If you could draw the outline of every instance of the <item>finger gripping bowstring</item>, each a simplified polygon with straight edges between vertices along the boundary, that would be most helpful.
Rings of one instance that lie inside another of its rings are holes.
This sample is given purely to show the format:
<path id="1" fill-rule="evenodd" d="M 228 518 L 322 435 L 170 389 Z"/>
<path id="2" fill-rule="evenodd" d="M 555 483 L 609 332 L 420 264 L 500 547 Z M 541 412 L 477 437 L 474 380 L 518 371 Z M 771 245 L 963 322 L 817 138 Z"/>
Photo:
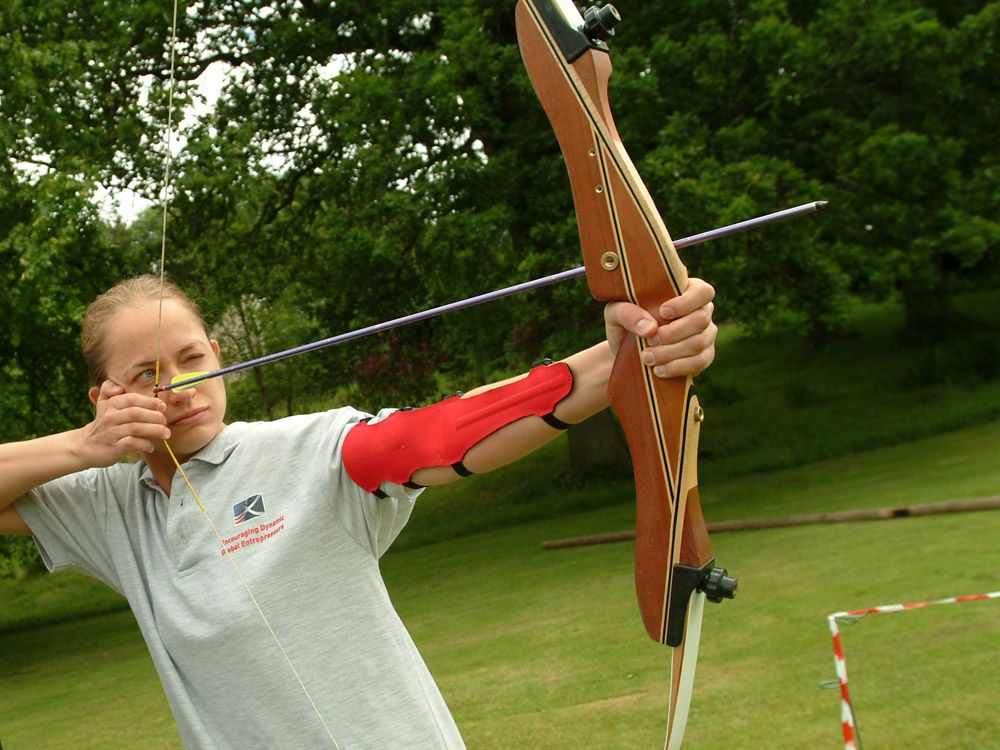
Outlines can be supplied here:
<path id="1" fill-rule="evenodd" d="M 176 79 L 175 68 L 177 36 L 178 0 L 173 0 L 169 50 L 170 64 L 168 89 L 167 120 L 163 140 L 165 148 L 161 197 L 162 206 L 161 247 L 159 270 L 159 294 L 156 337 L 155 392 L 159 392 L 161 361 L 162 324 L 167 236 L 167 221 L 170 198 L 170 187 L 172 156 L 173 100 Z M 340 746 L 275 631 L 234 559 L 233 554 L 224 555 L 239 580 L 281 655 L 294 676 L 334 748 L 340 750 Z M 167 440 L 163 440 L 164 446 L 179 473 L 210 527 L 221 549 L 225 547 L 222 538 L 198 494 Z"/>

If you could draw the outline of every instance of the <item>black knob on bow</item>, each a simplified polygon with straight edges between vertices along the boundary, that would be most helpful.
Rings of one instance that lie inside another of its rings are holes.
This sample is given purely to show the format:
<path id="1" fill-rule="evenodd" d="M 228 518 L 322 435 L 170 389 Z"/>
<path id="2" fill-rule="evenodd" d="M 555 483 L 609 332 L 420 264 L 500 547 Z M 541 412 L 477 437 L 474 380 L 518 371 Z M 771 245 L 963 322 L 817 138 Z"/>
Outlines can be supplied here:
<path id="1" fill-rule="evenodd" d="M 714 567 L 715 561 L 713 557 L 702 566 L 696 567 L 680 564 L 674 564 L 673 571 L 672 593 L 669 602 L 666 636 L 663 642 L 670 646 L 678 646 L 683 640 L 685 624 L 687 619 L 689 602 L 693 593 L 697 591 L 704 593 L 708 601 L 719 603 L 724 599 L 731 599 L 735 597 L 737 586 L 737 580 L 729 575 L 726 569 Z"/>
<path id="2" fill-rule="evenodd" d="M 619 12 L 613 5 L 608 4 L 603 7 L 593 6 L 585 10 L 583 14 L 585 23 L 583 31 L 590 40 L 605 40 L 614 35 L 614 28 L 621 19 Z"/>
<path id="3" fill-rule="evenodd" d="M 712 568 L 704 580 L 700 588 L 705 593 L 708 600 L 715 603 L 721 602 L 723 598 L 731 599 L 735 597 L 738 584 L 737 579 L 728 575 L 728 570 L 721 568 Z"/>

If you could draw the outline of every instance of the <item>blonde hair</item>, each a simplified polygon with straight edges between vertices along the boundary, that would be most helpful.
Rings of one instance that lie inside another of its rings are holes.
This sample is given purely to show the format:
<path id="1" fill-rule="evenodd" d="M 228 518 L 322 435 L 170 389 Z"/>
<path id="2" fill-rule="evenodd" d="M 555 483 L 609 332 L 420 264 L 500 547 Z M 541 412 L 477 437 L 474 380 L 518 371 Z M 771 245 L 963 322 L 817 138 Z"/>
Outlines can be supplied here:
<path id="1" fill-rule="evenodd" d="M 106 330 L 109 322 L 121 309 L 150 299 L 159 300 L 161 293 L 160 276 L 146 274 L 124 280 L 97 297 L 88 307 L 85 313 L 81 331 L 81 349 L 91 383 L 99 387 L 106 378 L 104 367 Z M 209 328 L 199 307 L 181 288 L 172 282 L 164 280 L 162 287 L 163 298 L 176 300 L 193 314 L 200 322 L 207 336 L 209 336 Z"/>

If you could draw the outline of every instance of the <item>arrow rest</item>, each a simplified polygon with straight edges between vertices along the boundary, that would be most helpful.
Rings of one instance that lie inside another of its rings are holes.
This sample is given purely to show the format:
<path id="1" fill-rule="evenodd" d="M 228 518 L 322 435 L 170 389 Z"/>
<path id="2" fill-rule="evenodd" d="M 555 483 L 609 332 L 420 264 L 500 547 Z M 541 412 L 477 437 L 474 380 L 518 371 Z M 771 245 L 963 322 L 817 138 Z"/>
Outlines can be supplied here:
<path id="1" fill-rule="evenodd" d="M 688 607 L 693 593 L 697 591 L 704 593 L 710 602 L 719 603 L 724 599 L 734 599 L 739 581 L 728 575 L 727 569 L 716 567 L 714 557 L 699 568 L 680 564 L 674 565 L 673 581 L 665 642 L 668 646 L 677 647 L 683 640 Z"/>

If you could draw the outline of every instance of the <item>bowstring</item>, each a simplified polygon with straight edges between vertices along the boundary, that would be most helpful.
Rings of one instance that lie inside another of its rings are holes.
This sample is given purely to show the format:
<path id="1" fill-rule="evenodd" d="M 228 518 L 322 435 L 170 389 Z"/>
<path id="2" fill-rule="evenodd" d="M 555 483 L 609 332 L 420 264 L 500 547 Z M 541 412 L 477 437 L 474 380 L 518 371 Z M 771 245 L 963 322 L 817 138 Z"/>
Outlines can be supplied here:
<path id="1" fill-rule="evenodd" d="M 172 158 L 173 103 L 176 78 L 176 46 L 177 38 L 178 0 L 173 0 L 170 40 L 170 67 L 168 89 L 167 121 L 163 138 L 166 147 L 163 169 L 163 181 L 161 193 L 162 211 L 157 324 L 154 387 L 158 390 L 160 383 L 163 305 L 165 294 L 165 263 L 167 240 L 167 222 L 170 197 L 170 185 Z M 257 599 L 231 554 L 224 554 L 296 680 L 335 749 L 342 750 L 337 741 Z M 222 537 L 207 511 L 204 504 L 167 440 L 163 439 L 163 443 L 174 465 L 210 527 L 223 553 L 226 549 Z"/>
<path id="2" fill-rule="evenodd" d="M 178 0 L 173 0 L 171 30 L 169 50 L 170 58 L 168 93 L 167 120 L 163 137 L 165 148 L 161 194 L 162 211 L 159 274 L 159 292 L 156 339 L 156 355 L 154 385 L 159 388 L 160 380 L 162 320 L 165 278 L 165 258 L 166 254 L 168 209 L 170 201 L 170 183 L 172 159 L 173 103 L 176 75 L 176 43 L 178 8 Z"/>

